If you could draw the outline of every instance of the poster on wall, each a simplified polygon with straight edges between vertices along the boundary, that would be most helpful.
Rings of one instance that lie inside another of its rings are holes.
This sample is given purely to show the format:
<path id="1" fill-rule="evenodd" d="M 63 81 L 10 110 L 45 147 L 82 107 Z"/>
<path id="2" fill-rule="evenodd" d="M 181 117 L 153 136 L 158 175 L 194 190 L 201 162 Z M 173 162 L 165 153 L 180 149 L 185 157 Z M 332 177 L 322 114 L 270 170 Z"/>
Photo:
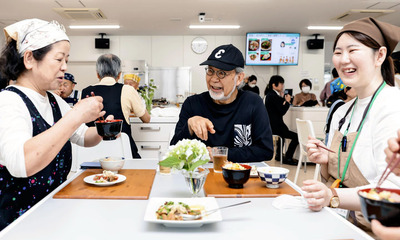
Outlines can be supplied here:
<path id="1" fill-rule="evenodd" d="M 246 62 L 246 65 L 298 65 L 299 48 L 300 34 L 298 33 L 247 33 L 246 42 L 246 54 L 245 58 Z"/>

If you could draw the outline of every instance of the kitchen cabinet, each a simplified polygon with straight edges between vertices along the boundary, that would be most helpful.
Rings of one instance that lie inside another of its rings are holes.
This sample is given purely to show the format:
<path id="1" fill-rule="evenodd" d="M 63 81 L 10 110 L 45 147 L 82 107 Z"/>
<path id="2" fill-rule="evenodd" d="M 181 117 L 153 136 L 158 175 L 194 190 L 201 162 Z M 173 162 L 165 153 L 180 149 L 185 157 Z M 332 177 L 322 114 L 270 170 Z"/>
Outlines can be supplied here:
<path id="1" fill-rule="evenodd" d="M 140 119 L 135 117 L 130 118 L 132 136 L 137 146 L 138 151 L 142 158 L 158 158 L 158 153 L 163 150 L 168 149 L 170 140 L 173 136 L 176 124 L 179 118 L 177 117 L 151 117 L 150 123 L 142 123 Z"/>

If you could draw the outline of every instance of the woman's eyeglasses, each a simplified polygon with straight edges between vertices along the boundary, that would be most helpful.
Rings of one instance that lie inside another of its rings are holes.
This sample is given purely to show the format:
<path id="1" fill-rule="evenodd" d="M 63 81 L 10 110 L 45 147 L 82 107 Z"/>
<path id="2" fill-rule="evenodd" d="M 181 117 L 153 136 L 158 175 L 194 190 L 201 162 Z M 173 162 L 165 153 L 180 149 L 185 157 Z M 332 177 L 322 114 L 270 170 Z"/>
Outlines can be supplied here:
<path id="1" fill-rule="evenodd" d="M 218 78 L 221 79 L 222 79 L 231 74 L 221 70 L 217 71 L 214 70 L 214 69 L 207 67 L 205 69 L 207 75 L 209 76 L 213 76 L 214 74 L 215 73 Z"/>

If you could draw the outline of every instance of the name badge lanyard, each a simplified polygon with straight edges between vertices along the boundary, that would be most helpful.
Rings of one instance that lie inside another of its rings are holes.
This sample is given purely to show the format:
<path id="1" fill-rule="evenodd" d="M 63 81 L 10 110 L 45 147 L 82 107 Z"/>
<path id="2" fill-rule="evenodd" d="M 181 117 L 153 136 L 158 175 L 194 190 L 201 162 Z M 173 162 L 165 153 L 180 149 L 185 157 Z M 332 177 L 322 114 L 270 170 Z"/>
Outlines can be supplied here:
<path id="1" fill-rule="evenodd" d="M 374 102 L 376 98 L 384 87 L 385 87 L 386 83 L 384 80 L 383 82 L 377 90 L 376 90 L 366 108 L 364 111 L 359 127 L 357 129 L 357 134 L 353 143 L 346 161 L 345 167 L 341 179 L 340 187 L 342 187 L 342 184 L 344 180 L 353 152 L 356 143 L 363 127 L 366 117 Z M 340 177 L 340 153 L 343 148 L 343 152 L 346 152 L 347 146 L 347 135 L 351 122 L 354 112 L 356 106 L 355 105 L 358 99 L 358 96 L 351 107 L 355 106 L 354 107 L 348 125 L 344 133 L 341 144 L 339 144 L 338 159 L 338 180 Z M 347 115 L 349 111 L 348 111 L 344 117 L 340 120 L 339 125 L 339 131 L 343 124 Z"/>

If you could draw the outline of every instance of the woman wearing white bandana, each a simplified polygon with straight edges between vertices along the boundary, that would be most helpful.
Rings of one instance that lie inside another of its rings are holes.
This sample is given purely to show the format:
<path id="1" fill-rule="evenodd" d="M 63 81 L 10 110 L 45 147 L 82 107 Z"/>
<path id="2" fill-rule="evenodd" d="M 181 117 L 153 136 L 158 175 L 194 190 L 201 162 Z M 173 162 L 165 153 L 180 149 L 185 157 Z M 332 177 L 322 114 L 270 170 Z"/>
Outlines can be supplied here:
<path id="1" fill-rule="evenodd" d="M 10 25 L 4 29 L 7 41 L 0 58 L 0 71 L 3 77 L 16 80 L 16 85 L 10 86 L 0 93 L 0 222 L 0 230 L 5 227 L 29 209 L 53 190 L 65 181 L 71 166 L 71 142 L 83 146 L 93 146 L 99 143 L 102 139 L 97 133 L 95 128 L 87 128 L 84 124 L 104 115 L 102 97 L 90 97 L 81 101 L 72 109 L 59 96 L 51 94 L 49 90 L 57 89 L 67 68 L 70 46 L 69 40 L 62 25 L 37 19 L 29 19 Z"/>

